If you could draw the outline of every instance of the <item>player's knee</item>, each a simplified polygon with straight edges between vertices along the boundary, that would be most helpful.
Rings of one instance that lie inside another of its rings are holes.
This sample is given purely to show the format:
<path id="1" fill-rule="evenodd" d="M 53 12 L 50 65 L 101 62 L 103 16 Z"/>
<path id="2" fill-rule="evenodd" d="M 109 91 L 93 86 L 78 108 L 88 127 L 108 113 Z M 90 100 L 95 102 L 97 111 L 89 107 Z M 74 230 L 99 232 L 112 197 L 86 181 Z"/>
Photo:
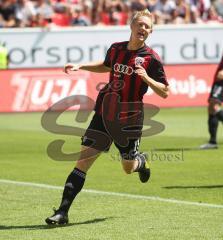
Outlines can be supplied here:
<path id="1" fill-rule="evenodd" d="M 219 110 L 220 106 L 220 105 L 216 100 L 212 99 L 209 100 L 208 110 L 209 114 L 214 114 Z"/>

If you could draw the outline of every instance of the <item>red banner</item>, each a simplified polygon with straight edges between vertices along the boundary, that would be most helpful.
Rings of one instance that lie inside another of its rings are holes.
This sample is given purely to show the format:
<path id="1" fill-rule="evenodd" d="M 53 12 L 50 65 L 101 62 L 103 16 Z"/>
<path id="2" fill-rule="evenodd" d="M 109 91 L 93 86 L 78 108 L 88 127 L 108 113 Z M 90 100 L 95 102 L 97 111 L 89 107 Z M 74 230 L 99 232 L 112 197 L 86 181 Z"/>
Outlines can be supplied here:
<path id="1" fill-rule="evenodd" d="M 0 98 L 0 112 L 15 112 L 38 111 L 45 111 L 49 106 L 65 97 L 73 95 L 85 95 L 95 100 L 99 90 L 104 84 L 108 82 L 108 74 L 100 74 L 83 71 L 74 72 L 70 75 L 63 73 L 61 69 L 37 69 L 33 70 L 30 69 L 26 70 L 0 70 L 0 87 L 1 91 Z M 204 64 L 206 65 L 188 65 L 166 66 L 165 67 L 169 84 L 170 84 L 170 94 L 167 99 L 163 99 L 150 91 L 144 96 L 144 103 L 151 103 L 160 107 L 202 106 L 207 105 L 207 99 L 210 91 L 214 73 L 218 65 Z"/>

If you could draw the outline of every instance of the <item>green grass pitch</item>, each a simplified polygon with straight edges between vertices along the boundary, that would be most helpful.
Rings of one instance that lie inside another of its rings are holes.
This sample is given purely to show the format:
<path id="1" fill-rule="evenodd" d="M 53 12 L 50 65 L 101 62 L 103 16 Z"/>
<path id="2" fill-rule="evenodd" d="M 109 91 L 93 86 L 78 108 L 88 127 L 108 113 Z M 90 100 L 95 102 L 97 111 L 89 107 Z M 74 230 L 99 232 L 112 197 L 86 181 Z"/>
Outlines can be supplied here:
<path id="1" fill-rule="evenodd" d="M 182 108 L 180 109 L 162 109 L 153 119 L 163 123 L 166 127 L 165 131 L 155 136 L 143 138 L 141 143 L 140 150 L 155 154 L 155 158 L 151 159 L 152 176 L 150 182 L 143 184 L 139 182 L 137 174 L 125 175 L 121 168 L 116 149 L 112 147 L 109 153 L 102 154 L 89 172 L 84 189 L 98 190 L 94 193 L 85 191 L 80 194 L 71 208 L 69 216 L 71 224 L 61 227 L 47 227 L 43 219 L 52 214 L 52 208 L 58 206 L 63 188 L 57 189 L 22 185 L 1 181 L 5 179 L 21 182 L 38 183 L 62 187 L 68 174 L 74 166 L 74 162 L 53 161 L 46 155 L 46 146 L 55 139 L 66 139 L 64 151 L 69 152 L 78 151 L 80 147 L 80 138 L 69 136 L 57 135 L 44 131 L 40 124 L 41 113 L 11 114 L 0 114 L 0 240 L 63 239 L 94 240 L 164 240 L 168 239 L 173 240 L 210 240 L 223 239 L 223 129 L 220 124 L 218 133 L 219 145 L 219 150 L 196 150 L 199 145 L 206 142 L 208 138 L 206 108 Z M 59 121 L 67 124 L 77 126 L 74 120 L 74 113 L 70 112 L 63 115 Z M 118 195 L 104 194 L 100 191 L 122 193 L 125 195 Z M 161 197 L 161 199 L 146 198 L 137 196 Z M 169 199 L 174 199 L 178 201 L 164 202 Z"/>

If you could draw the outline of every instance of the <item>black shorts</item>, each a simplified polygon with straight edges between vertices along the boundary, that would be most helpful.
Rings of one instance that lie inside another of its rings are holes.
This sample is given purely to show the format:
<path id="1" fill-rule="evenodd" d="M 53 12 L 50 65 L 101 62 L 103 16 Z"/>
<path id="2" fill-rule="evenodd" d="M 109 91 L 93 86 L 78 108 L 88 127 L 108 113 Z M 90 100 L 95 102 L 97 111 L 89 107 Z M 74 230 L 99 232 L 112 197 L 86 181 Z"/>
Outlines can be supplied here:
<path id="1" fill-rule="evenodd" d="M 142 132 L 142 126 L 127 127 L 123 131 L 122 124 L 117 125 L 117 122 L 114 126 L 113 122 L 108 123 L 103 121 L 102 116 L 95 113 L 84 135 L 81 139 L 82 141 L 81 145 L 90 147 L 105 152 L 109 151 L 112 141 L 118 149 L 123 159 L 129 160 L 134 159 L 138 153 L 139 143 L 140 145 L 140 140 Z"/>
<path id="2" fill-rule="evenodd" d="M 210 99 L 214 99 L 220 101 L 218 102 L 223 102 L 223 86 L 222 82 L 215 82 L 212 87 L 211 92 L 209 98 Z"/>

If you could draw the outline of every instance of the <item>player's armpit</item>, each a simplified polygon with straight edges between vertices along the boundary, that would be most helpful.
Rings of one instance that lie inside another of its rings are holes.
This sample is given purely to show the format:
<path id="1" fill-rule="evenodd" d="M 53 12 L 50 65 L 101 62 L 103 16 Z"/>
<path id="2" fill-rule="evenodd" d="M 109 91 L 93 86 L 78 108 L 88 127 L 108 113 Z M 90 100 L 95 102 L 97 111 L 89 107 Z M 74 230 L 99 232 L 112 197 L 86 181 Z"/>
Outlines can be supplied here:
<path id="1" fill-rule="evenodd" d="M 104 68 L 106 72 L 110 72 L 112 69 L 109 67 L 103 64 Z"/>

